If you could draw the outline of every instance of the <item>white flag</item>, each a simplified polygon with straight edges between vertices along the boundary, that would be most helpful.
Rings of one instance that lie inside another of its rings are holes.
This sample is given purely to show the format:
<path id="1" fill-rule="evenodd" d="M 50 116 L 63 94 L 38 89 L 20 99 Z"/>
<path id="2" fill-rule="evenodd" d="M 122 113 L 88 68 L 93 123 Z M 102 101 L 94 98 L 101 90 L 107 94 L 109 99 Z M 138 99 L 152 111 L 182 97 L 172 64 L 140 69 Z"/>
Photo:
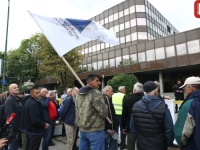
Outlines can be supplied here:
<path id="1" fill-rule="evenodd" d="M 59 55 L 60 56 L 62 56 L 74 48 L 90 41 L 96 39 L 100 40 L 100 41 L 109 43 L 115 45 L 117 45 L 119 40 L 118 39 L 115 32 L 110 30 L 108 30 L 103 27 L 99 24 L 94 21 L 88 20 L 84 20 L 74 19 L 64 18 L 48 17 L 37 15 L 28 11 L 29 13 L 37 24 L 40 29 L 52 45 Z"/>

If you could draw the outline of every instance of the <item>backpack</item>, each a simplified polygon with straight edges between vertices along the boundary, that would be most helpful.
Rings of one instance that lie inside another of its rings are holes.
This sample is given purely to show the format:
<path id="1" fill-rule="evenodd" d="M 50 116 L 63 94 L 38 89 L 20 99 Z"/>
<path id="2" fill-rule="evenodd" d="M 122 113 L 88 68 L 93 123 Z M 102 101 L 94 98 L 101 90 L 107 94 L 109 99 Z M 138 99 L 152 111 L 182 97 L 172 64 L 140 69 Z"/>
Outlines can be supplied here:
<path id="1" fill-rule="evenodd" d="M 6 122 L 6 118 L 4 112 L 4 105 L 2 105 L 4 104 L 0 105 L 0 128 L 4 127 L 4 125 Z"/>

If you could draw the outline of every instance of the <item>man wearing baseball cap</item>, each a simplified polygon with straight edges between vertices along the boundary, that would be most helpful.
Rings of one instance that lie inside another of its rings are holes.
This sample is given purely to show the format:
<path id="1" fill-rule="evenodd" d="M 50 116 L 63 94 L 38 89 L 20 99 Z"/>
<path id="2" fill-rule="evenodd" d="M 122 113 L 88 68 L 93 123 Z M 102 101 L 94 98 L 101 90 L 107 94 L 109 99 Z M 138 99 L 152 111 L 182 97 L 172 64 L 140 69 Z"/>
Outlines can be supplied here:
<path id="1" fill-rule="evenodd" d="M 174 127 L 174 130 L 175 138 L 178 144 L 181 148 L 181 150 L 200 150 L 200 139 L 199 141 L 200 135 L 200 78 L 198 77 L 196 77 L 192 76 L 194 77 L 189 77 L 185 80 L 184 85 L 179 88 L 184 88 L 184 91 L 186 99 L 184 101 L 180 107 L 178 114 L 178 117 Z"/>
<path id="2" fill-rule="evenodd" d="M 174 136 L 173 129 L 173 123 L 171 115 L 168 108 L 166 107 L 164 102 L 160 99 L 158 97 L 158 91 L 157 86 L 154 82 L 150 81 L 148 81 L 144 84 L 143 88 L 145 96 L 143 96 L 141 100 L 135 103 L 132 109 L 132 113 L 131 117 L 130 126 L 131 133 L 133 134 L 137 141 L 137 149 L 142 150 L 167 150 L 167 148 L 173 145 Z"/>

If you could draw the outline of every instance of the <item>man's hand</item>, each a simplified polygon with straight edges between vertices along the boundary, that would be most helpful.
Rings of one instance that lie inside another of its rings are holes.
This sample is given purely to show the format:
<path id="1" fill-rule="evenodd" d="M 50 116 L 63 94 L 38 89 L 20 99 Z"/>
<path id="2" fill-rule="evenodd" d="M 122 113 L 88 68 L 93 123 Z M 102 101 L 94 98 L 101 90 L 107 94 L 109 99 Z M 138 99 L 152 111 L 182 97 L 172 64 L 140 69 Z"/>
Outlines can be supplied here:
<path id="1" fill-rule="evenodd" d="M 45 123 L 45 129 L 47 129 L 50 125 L 47 123 Z"/>
<path id="2" fill-rule="evenodd" d="M 111 136 L 116 132 L 114 130 L 110 130 L 109 133 Z"/>
<path id="3" fill-rule="evenodd" d="M 127 134 L 127 129 L 124 129 L 122 130 L 123 134 Z"/>
<path id="4" fill-rule="evenodd" d="M 5 138 L 1 138 L 3 139 L 0 139 L 0 149 L 9 143 L 6 143 L 9 141 Z"/>
<path id="5" fill-rule="evenodd" d="M 163 96 L 164 99 L 170 100 L 171 98 L 168 96 Z"/>

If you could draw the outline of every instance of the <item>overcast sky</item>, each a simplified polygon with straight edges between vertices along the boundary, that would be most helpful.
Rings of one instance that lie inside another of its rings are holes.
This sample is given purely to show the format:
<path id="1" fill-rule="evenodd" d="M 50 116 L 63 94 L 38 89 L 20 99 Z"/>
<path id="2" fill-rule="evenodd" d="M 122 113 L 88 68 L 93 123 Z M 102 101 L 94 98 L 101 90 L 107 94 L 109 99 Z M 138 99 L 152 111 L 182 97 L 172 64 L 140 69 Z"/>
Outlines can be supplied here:
<path id="1" fill-rule="evenodd" d="M 26 10 L 29 10 L 35 13 L 47 16 L 58 17 L 85 19 L 91 18 L 96 15 L 111 7 L 120 3 L 125 0 L 102 0 L 98 1 L 94 0 L 10 0 L 10 17 L 9 21 L 8 44 L 8 49 L 6 50 L 14 49 L 19 47 L 22 40 L 28 38 L 33 34 L 40 31 L 35 23 Z M 169 20 L 180 32 L 200 27 L 200 19 L 194 18 L 194 0 L 149 0 L 149 2 Z M 0 28 L 0 51 L 5 51 L 6 26 L 7 22 L 7 12 L 8 4 L 7 0 L 1 0 L 0 9 L 0 17 L 1 21 Z"/>

